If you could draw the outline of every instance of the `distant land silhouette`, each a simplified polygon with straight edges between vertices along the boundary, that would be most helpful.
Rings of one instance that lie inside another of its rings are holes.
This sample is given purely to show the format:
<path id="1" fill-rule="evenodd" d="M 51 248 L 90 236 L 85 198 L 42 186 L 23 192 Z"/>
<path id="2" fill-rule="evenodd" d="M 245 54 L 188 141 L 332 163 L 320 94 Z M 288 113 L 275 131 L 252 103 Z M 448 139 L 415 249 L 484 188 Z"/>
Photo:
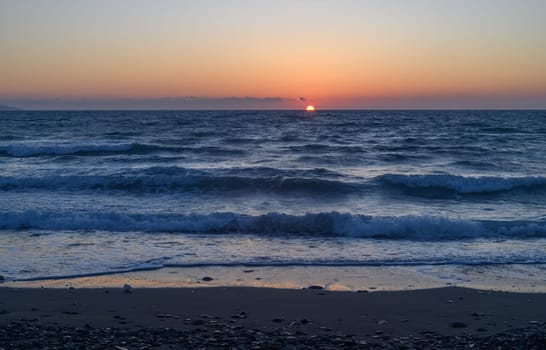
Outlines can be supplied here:
<path id="1" fill-rule="evenodd" d="M 9 111 L 11 110 L 15 111 L 20 109 L 17 108 L 4 105 L 1 105 L 0 103 L 0 111 Z"/>

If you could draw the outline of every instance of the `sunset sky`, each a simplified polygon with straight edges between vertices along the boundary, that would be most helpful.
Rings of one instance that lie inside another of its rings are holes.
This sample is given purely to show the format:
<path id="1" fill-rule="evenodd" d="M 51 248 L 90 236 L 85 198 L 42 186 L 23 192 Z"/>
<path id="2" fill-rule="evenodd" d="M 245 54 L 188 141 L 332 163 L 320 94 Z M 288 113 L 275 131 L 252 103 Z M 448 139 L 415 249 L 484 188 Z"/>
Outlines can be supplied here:
<path id="1" fill-rule="evenodd" d="M 92 109 L 149 108 L 153 109 L 252 108 L 297 108 L 309 103 L 323 108 L 546 108 L 546 1 L 542 0 L 295 0 L 262 1 L 258 0 L 194 0 L 116 0 L 0 0 L 0 103 L 30 109 Z"/>

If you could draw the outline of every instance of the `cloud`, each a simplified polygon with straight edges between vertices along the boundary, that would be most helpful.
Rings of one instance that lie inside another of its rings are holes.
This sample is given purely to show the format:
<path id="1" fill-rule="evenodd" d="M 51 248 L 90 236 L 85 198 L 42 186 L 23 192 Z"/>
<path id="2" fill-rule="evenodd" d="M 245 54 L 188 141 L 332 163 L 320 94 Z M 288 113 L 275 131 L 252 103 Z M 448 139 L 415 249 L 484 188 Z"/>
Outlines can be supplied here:
<path id="1" fill-rule="evenodd" d="M 542 109 L 546 108 L 546 93 L 526 94 L 511 94 L 505 93 L 503 94 L 447 94 L 407 96 L 393 96 L 369 98 L 336 99 L 324 104 L 328 104 L 335 108 L 340 105 L 347 109 L 455 109 Z"/>
<path id="2" fill-rule="evenodd" d="M 298 100 L 302 102 L 306 102 L 308 100 L 304 97 L 299 97 Z"/>
<path id="3" fill-rule="evenodd" d="M 241 109 L 284 109 L 292 107 L 289 101 L 281 97 L 253 97 L 249 96 L 241 97 L 227 97 L 213 98 L 190 96 L 182 97 L 144 98 L 66 98 L 44 99 L 14 99 L 9 101 L 11 105 L 30 110 L 145 110 L 192 110 Z"/>

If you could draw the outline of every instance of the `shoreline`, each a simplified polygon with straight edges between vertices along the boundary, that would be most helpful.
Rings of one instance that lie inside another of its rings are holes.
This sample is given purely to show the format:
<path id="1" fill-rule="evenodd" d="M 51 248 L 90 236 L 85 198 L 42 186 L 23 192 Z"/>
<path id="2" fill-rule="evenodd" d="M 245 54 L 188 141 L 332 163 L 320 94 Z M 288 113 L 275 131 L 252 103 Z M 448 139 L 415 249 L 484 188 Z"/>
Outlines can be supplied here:
<path id="1" fill-rule="evenodd" d="M 426 265 L 404 266 L 247 266 L 243 265 L 227 266 L 167 267 L 154 269 L 82 276 L 13 281 L 7 280 L 0 284 L 0 287 L 29 288 L 103 288 L 117 288 L 127 284 L 137 288 L 247 287 L 289 289 L 303 289 L 312 285 L 319 286 L 330 291 L 399 291 L 440 288 L 450 286 L 456 286 L 474 289 L 511 292 L 546 293 L 546 265 L 534 264 L 524 265 L 516 264 L 504 265 Z"/>
<path id="2" fill-rule="evenodd" d="M 122 288 L 17 288 L 0 286 L 0 348 L 21 348 L 33 341 L 55 345 L 59 334 L 71 336 L 76 345 L 89 340 L 91 335 L 115 333 L 115 337 L 100 339 L 102 345 L 136 348 L 138 341 L 145 345 L 139 348 L 160 348 L 171 341 L 193 347 L 188 341 L 197 344 L 222 348 L 221 344 L 247 344 L 249 348 L 257 337 L 265 344 L 290 345 L 293 340 L 296 345 L 309 344 L 320 347 L 338 344 L 349 348 L 375 344 L 387 347 L 396 344 L 446 344 L 455 341 L 468 345 L 469 341 L 489 344 L 496 339 L 502 339 L 502 334 L 538 337 L 543 341 L 546 328 L 546 293 L 515 293 L 486 291 L 456 287 L 403 291 L 381 291 L 362 293 L 308 289 L 303 290 L 241 287 L 181 288 L 134 288 L 128 293 Z M 149 343 L 148 334 L 157 341 L 156 347 Z M 218 344 L 207 343 L 212 338 L 219 340 Z M 81 340 L 74 336 L 81 333 Z"/>

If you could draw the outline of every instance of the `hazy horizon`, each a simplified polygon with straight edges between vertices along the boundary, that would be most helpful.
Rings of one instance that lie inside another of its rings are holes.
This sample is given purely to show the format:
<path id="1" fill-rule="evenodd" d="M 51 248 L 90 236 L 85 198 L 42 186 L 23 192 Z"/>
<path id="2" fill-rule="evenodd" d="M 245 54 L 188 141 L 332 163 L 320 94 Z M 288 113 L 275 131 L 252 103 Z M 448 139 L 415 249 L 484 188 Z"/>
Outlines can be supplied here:
<path id="1" fill-rule="evenodd" d="M 36 111 L 45 110 L 178 110 L 297 110 L 304 109 L 307 104 L 315 104 L 318 110 L 542 110 L 546 109 L 546 100 L 536 96 L 502 96 L 498 96 L 434 97 L 406 98 L 387 98 L 350 100 L 324 101 L 320 104 L 305 100 L 277 97 L 260 98 L 247 96 L 243 97 L 208 98 L 193 97 L 146 99 L 121 98 L 117 99 L 90 99 L 86 98 L 76 99 L 34 99 L 0 100 L 0 106 L 12 107 L 23 110 Z"/>

